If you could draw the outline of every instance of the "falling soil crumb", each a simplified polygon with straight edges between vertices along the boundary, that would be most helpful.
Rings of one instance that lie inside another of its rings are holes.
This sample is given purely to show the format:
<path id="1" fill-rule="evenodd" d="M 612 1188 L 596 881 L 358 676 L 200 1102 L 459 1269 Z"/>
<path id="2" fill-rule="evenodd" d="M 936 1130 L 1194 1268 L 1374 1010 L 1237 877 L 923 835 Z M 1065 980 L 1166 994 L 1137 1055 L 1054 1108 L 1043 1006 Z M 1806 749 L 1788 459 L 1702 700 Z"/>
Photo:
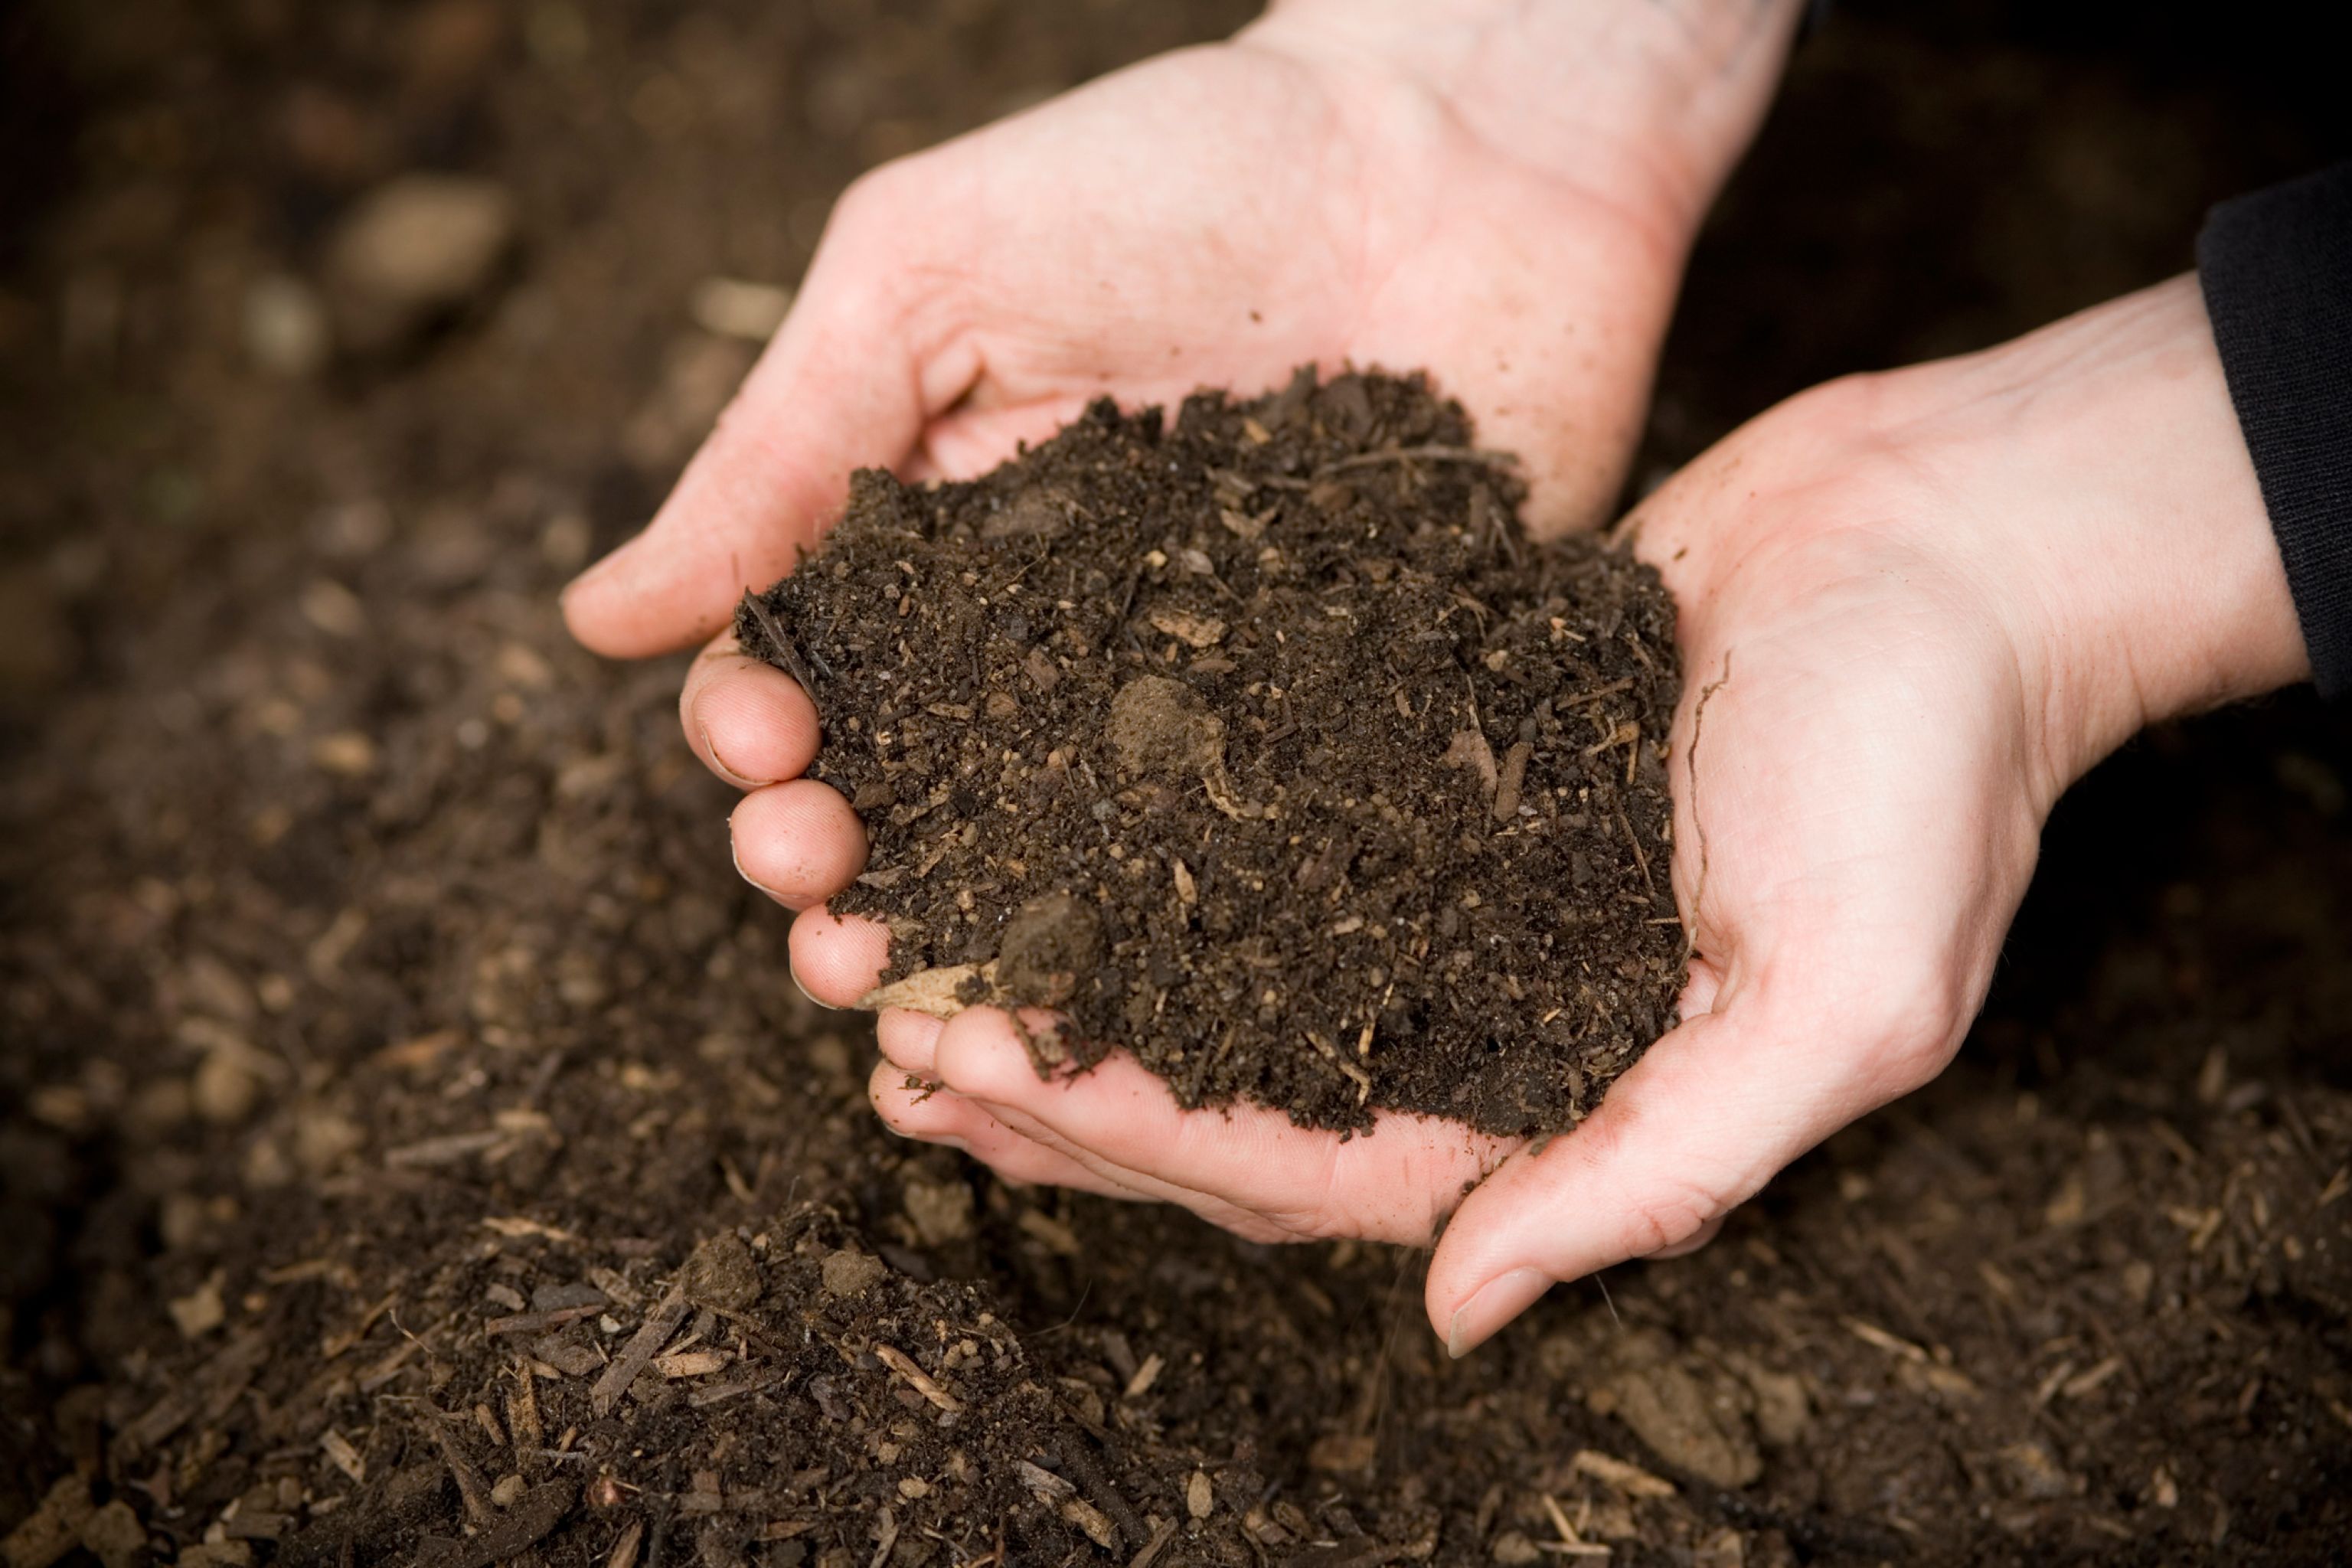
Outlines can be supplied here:
<path id="1" fill-rule="evenodd" d="M 1349 374 L 1320 384 L 1311 367 L 1255 403 L 1197 394 L 1173 422 L 1099 404 L 1050 441 L 979 480 L 919 489 L 866 471 L 824 551 L 739 614 L 742 645 L 808 684 L 825 728 L 816 774 L 851 797 L 871 837 L 870 869 L 832 907 L 889 922 L 897 1000 L 946 1007 L 986 1000 L 1062 1009 L 1080 1064 L 1124 1046 L 1192 1107 L 1252 1100 L 1313 1127 L 1361 1130 L 1381 1109 L 1443 1115 L 1497 1134 L 1572 1125 L 1673 1019 L 1686 955 L 1670 890 L 1665 739 L 1679 688 L 1672 604 L 1654 571 L 1591 539 L 1531 544 L 1516 518 L 1521 489 L 1506 460 L 1475 449 L 1465 416 L 1415 378 Z"/>

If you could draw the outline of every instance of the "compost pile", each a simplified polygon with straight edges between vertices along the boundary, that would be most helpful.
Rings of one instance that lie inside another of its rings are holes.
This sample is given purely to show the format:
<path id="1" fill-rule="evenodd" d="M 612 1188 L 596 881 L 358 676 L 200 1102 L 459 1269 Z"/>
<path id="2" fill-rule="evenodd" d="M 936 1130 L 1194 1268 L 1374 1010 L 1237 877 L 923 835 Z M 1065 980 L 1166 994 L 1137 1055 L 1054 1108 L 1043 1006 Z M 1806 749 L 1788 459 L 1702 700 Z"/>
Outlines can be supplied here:
<path id="1" fill-rule="evenodd" d="M 1508 467 L 1473 447 L 1465 416 L 1415 378 L 1348 374 L 1320 384 L 1311 367 L 1255 402 L 1196 395 L 1172 424 L 1100 403 L 1052 440 L 978 481 L 916 489 L 866 471 L 823 552 L 738 614 L 740 641 L 810 688 L 826 736 L 815 773 L 849 795 L 870 832 L 870 868 L 833 908 L 887 919 L 898 984 L 877 996 L 940 1009 L 982 999 L 1062 1009 L 1078 1060 L 1123 1044 L 1192 1106 L 1254 1100 L 1311 1127 L 1363 1128 L 1375 1110 L 1425 1111 L 1506 1135 L 1572 1125 L 1671 1020 L 1685 956 L 1667 878 L 1671 828 L 1664 749 L 1679 684 L 1670 602 L 1654 571 L 1589 538 L 1534 545 L 1521 535 Z"/>

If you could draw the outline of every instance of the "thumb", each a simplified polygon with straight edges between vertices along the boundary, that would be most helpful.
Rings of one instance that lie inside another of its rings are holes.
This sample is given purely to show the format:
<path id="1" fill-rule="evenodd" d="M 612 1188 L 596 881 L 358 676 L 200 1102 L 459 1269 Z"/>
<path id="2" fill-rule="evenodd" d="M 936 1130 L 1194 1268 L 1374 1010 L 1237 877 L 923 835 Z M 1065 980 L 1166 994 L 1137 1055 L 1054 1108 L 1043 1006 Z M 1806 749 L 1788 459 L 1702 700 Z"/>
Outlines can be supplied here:
<path id="1" fill-rule="evenodd" d="M 612 657 L 644 657 L 706 640 L 724 627 L 742 593 L 784 576 L 839 511 L 853 469 L 903 463 L 919 435 L 924 411 L 919 364 L 903 331 L 907 313 L 894 302 L 888 253 L 861 239 L 875 227 L 847 199 L 788 320 L 647 528 L 572 583 L 562 608 L 572 635 L 593 651 Z"/>
<path id="2" fill-rule="evenodd" d="M 1758 989 L 1739 997 L 1727 985 L 1714 1012 L 1691 1018 L 1660 1040 L 1612 1087 L 1598 1110 L 1578 1128 L 1514 1155 L 1465 1200 L 1446 1227 L 1433 1258 L 1424 1298 L 1430 1321 L 1458 1358 L 1533 1304 L 1552 1284 L 1694 1241 L 1803 1152 L 1856 1117 L 1925 1080 L 1905 1029 L 1844 1028 L 1829 1010 L 1789 1008 Z"/>

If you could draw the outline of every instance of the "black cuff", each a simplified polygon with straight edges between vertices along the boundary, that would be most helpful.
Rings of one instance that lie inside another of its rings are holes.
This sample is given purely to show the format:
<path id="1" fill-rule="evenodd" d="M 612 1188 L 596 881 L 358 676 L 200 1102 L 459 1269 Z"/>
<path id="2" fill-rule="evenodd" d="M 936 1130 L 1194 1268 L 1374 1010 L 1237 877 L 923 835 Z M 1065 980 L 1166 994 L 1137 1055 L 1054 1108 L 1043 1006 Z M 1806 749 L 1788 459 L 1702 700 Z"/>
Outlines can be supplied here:
<path id="1" fill-rule="evenodd" d="M 2317 685 L 2330 699 L 2352 694 L 2352 163 L 2216 206 L 2198 240 L 2198 264 L 2204 297 L 2228 384 L 2281 551 Z"/>

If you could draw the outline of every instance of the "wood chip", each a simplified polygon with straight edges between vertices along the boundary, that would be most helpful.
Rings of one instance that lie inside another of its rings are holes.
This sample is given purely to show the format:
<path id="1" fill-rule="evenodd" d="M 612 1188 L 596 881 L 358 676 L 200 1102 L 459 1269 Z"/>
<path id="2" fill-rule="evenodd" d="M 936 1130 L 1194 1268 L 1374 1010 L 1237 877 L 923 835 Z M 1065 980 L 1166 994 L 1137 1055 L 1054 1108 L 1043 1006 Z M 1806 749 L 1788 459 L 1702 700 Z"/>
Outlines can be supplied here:
<path id="1" fill-rule="evenodd" d="M 675 1282 L 591 1389 L 591 1408 L 598 1417 L 609 1415 L 631 1383 L 675 1333 L 688 1311 L 682 1279 Z"/>
<path id="2" fill-rule="evenodd" d="M 962 964 L 931 968 L 870 991 L 855 1004 L 858 1009 L 872 1011 L 898 1008 L 926 1014 L 942 1019 L 952 1018 L 968 1006 L 958 994 L 968 982 L 978 979 L 993 986 L 994 964 Z"/>
<path id="3" fill-rule="evenodd" d="M 1882 1350 L 1916 1363 L 1926 1363 L 1931 1359 L 1925 1348 L 1859 1319 L 1849 1317 L 1843 1320 L 1844 1325 L 1855 1337 Z"/>
<path id="4" fill-rule="evenodd" d="M 457 1486 L 467 1517 L 475 1525 L 487 1525 L 498 1517 L 480 1471 L 464 1451 L 453 1430 L 451 1418 L 428 1405 L 422 1415 L 427 1429 L 441 1452 Z"/>
<path id="5" fill-rule="evenodd" d="M 1154 1352 L 1140 1364 L 1126 1386 L 1124 1396 L 1129 1399 L 1139 1398 L 1151 1388 L 1164 1368 L 1164 1357 Z"/>
<path id="6" fill-rule="evenodd" d="M 40 1504 L 0 1542 L 0 1556 L 10 1568 L 47 1568 L 79 1545 L 81 1531 L 97 1511 L 88 1479 L 70 1474 L 56 1482 L 45 1495 Z"/>
<path id="7" fill-rule="evenodd" d="M 677 1379 L 707 1375 L 723 1369 L 733 1359 L 727 1351 L 713 1349 L 702 1349 L 656 1356 L 650 1364 L 666 1378 Z"/>
<path id="8" fill-rule="evenodd" d="M 1156 630 L 1197 650 L 1211 648 L 1224 639 L 1230 628 L 1224 620 L 1171 608 L 1154 610 L 1146 618 Z"/>
<path id="9" fill-rule="evenodd" d="M 320 1437 L 320 1447 L 332 1465 L 354 1483 L 365 1483 L 366 1468 L 363 1457 L 338 1429 L 331 1427 Z"/>
<path id="10" fill-rule="evenodd" d="M 499 1235 L 512 1238 L 535 1237 L 565 1244 L 579 1238 L 572 1232 L 522 1216 L 490 1216 L 483 1219 L 481 1225 Z"/>
<path id="11" fill-rule="evenodd" d="M 1129 1568 L 1150 1568 L 1174 1537 L 1178 1528 L 1174 1521 L 1158 1517 L 1152 1522 L 1151 1534 L 1142 1548 L 1129 1560 Z"/>
<path id="12" fill-rule="evenodd" d="M 1499 772 L 1489 743 L 1484 734 L 1476 728 L 1466 728 L 1455 732 L 1441 759 L 1445 764 L 1469 770 L 1477 777 L 1483 791 L 1491 795 L 1498 786 Z"/>
<path id="13" fill-rule="evenodd" d="M 1532 743 L 1522 740 L 1513 744 L 1507 753 L 1502 765 L 1491 813 L 1496 821 L 1509 823 L 1516 818 L 1521 800 L 1527 766 L 1532 752 Z"/>
<path id="14" fill-rule="evenodd" d="M 1064 1520 L 1078 1528 L 1098 1546 L 1106 1550 L 1116 1550 L 1120 1542 L 1116 1525 L 1107 1515 L 1082 1499 L 1073 1497 L 1062 1501 L 1058 1511 Z"/>
<path id="15" fill-rule="evenodd" d="M 940 1409 L 950 1414 L 961 1413 L 963 1404 L 942 1387 L 905 1353 L 887 1344 L 877 1343 L 872 1348 L 873 1353 L 887 1367 L 908 1383 L 922 1397 Z"/>
<path id="16" fill-rule="evenodd" d="M 1629 1496 L 1646 1498 L 1661 1498 L 1674 1496 L 1676 1489 L 1674 1484 L 1638 1467 L 1595 1450 L 1583 1449 L 1573 1458 L 1572 1468 L 1578 1472 L 1593 1478 Z"/>
<path id="17" fill-rule="evenodd" d="M 1024 1483 L 1045 1502 L 1052 1503 L 1076 1497 L 1076 1488 L 1072 1482 L 1026 1459 L 1016 1461 L 1016 1472 Z"/>
<path id="18" fill-rule="evenodd" d="M 1023 1209 L 1016 1223 L 1019 1228 L 1059 1255 L 1069 1258 L 1080 1257 L 1084 1250 L 1075 1233 L 1066 1225 L 1038 1209 Z"/>

